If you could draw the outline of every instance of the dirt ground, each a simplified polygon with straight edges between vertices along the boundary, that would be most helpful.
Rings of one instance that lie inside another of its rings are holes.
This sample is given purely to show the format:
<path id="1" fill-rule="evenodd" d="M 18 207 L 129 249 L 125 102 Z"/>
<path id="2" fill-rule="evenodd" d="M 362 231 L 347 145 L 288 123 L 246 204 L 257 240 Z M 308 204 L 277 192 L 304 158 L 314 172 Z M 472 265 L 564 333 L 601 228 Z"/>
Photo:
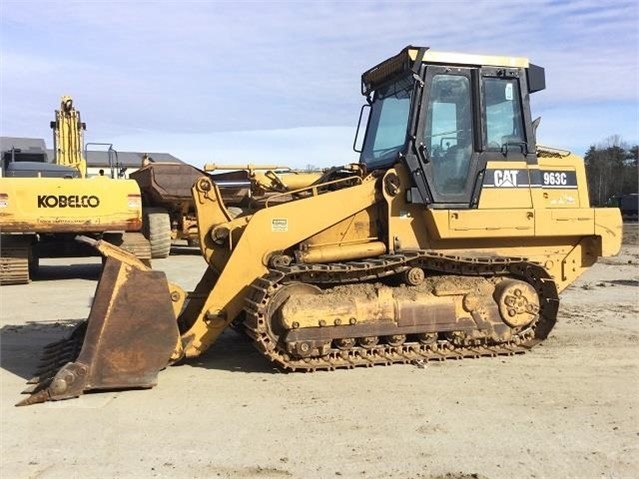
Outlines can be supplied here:
<path id="1" fill-rule="evenodd" d="M 329 372 L 283 374 L 272 368 L 242 337 L 228 331 L 200 360 L 162 371 L 157 388 L 150 390 L 90 394 L 74 400 L 14 408 L 45 344 L 62 337 L 78 319 L 86 318 L 100 268 L 99 260 L 51 260 L 43 263 L 41 278 L 29 285 L 0 287 L 0 430 L 2 478 L 336 478 L 498 479 L 503 478 L 632 478 L 639 476 L 639 265 L 638 226 L 629 224 L 622 255 L 601 261 L 563 294 L 558 324 L 545 344 L 523 356 L 429 363 L 426 368 L 409 365 Z M 177 254 L 154 264 L 176 282 L 191 289 L 206 266 L 198 254 L 177 247 Z"/>

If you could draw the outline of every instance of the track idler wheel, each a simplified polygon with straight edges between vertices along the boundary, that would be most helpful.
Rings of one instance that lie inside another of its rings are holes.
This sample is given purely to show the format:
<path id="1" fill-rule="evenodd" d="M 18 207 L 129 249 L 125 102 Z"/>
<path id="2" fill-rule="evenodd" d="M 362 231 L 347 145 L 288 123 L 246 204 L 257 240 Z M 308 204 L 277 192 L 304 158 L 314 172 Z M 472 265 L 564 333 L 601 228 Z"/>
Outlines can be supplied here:
<path id="1" fill-rule="evenodd" d="M 509 279 L 501 282 L 496 286 L 494 296 L 499 308 L 499 312 L 502 319 L 507 325 L 513 328 L 522 328 L 532 323 L 538 318 L 540 310 L 540 303 L 538 293 L 531 284 L 522 281 Z"/>

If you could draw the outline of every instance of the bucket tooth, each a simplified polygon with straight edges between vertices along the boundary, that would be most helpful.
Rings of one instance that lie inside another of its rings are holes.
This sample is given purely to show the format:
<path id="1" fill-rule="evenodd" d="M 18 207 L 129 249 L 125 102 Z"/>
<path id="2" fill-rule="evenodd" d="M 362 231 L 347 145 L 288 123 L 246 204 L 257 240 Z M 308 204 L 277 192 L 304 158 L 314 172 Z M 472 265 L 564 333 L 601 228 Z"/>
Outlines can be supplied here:
<path id="1" fill-rule="evenodd" d="M 47 390 L 43 390 L 33 394 L 16 404 L 16 406 L 26 406 L 34 404 L 42 403 L 48 401 L 50 398 Z"/>
<path id="2" fill-rule="evenodd" d="M 38 390 L 39 390 L 39 384 L 35 383 L 37 384 L 32 384 L 30 385 L 21 392 L 21 394 L 32 394 Z"/>
<path id="3" fill-rule="evenodd" d="M 168 284 L 165 273 L 138 266 L 136 259 L 130 263 L 119 258 L 108 257 L 98 284 L 89 318 L 74 329 L 67 339 L 54 343 L 46 348 L 42 363 L 26 391 L 30 396 L 16 405 L 22 406 L 47 401 L 76 397 L 89 391 L 108 389 L 150 388 L 157 384 L 157 373 L 168 365 L 178 343 L 179 333 Z"/>

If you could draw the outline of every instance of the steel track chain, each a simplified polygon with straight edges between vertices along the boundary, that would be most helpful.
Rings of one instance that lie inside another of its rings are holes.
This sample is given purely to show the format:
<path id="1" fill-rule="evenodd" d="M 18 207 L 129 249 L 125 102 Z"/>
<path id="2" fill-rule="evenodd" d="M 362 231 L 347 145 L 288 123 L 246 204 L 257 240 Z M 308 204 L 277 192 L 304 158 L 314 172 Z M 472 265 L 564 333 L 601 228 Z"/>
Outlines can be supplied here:
<path id="1" fill-rule="evenodd" d="M 28 284 L 30 279 L 29 266 L 29 253 L 30 247 L 26 244 L 12 244 L 3 239 L 3 244 L 0 244 L 0 248 L 2 255 L 0 258 L 0 285 L 21 284 Z"/>
<path id="2" fill-rule="evenodd" d="M 522 258 L 448 256 L 444 254 L 420 250 L 393 255 L 386 255 L 370 260 L 328 264 L 297 264 L 272 270 L 252 283 L 245 305 L 246 316 L 244 327 L 259 351 L 283 369 L 294 371 L 330 370 L 360 366 L 387 365 L 394 363 L 420 363 L 424 361 L 500 356 L 524 353 L 546 338 L 556 321 L 558 306 L 558 295 L 555 283 L 543 268 Z M 487 341 L 475 346 L 462 346 L 439 340 L 431 344 L 412 342 L 396 346 L 381 343 L 371 348 L 355 346 L 347 350 L 331 349 L 328 354 L 319 357 L 295 358 L 288 354 L 269 333 L 267 312 L 270 301 L 283 285 L 292 282 L 303 282 L 323 286 L 329 286 L 377 280 L 404 272 L 413 267 L 419 267 L 431 273 L 478 277 L 509 276 L 526 281 L 534 287 L 540 298 L 540 311 L 537 321 L 505 343 L 492 344 Z"/>

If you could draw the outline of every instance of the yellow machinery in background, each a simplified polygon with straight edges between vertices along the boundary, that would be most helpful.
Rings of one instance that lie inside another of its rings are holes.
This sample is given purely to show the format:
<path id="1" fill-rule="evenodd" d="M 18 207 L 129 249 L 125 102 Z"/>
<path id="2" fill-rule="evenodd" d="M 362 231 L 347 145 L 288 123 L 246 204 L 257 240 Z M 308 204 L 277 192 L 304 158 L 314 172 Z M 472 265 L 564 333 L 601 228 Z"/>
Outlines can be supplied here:
<path id="1" fill-rule="evenodd" d="M 169 256 L 172 242 L 176 240 L 186 240 L 190 246 L 198 245 L 198 230 L 196 212 L 191 191 L 194 182 L 201 177 L 210 174 L 212 179 L 222 190 L 225 204 L 230 207 L 233 214 L 250 213 L 260 208 L 268 196 L 294 190 L 312 183 L 321 177 L 321 172 L 302 172 L 274 165 L 224 165 L 208 164 L 201 170 L 189 164 L 178 162 L 154 162 L 151 157 L 146 156 L 140 169 L 130 174 L 130 178 L 138 182 L 142 194 L 143 210 L 143 231 L 151 246 L 151 258 L 165 258 Z"/>
<path id="2" fill-rule="evenodd" d="M 75 109 L 73 105 L 73 99 L 69 96 L 62 96 L 60 109 L 55 111 L 55 120 L 50 123 L 53 133 L 55 161 L 56 164 L 77 170 L 81 178 L 87 178 L 87 164 L 83 152 L 84 145 L 83 132 L 86 128 L 86 124 L 81 121 L 80 112 Z"/>
<path id="3" fill-rule="evenodd" d="M 193 292 L 187 292 L 121 250 L 103 242 L 94 244 L 107 258 L 89 317 L 69 339 L 48 347 L 44 366 L 21 405 L 74 397 L 91 390 L 154 386 L 159 370 L 179 360 L 200 356 L 229 325 L 245 332 L 261 354 L 281 368 L 294 371 L 309 371 L 452 358 L 510 355 L 527 351 L 547 337 L 556 322 L 560 293 L 601 256 L 615 255 L 621 247 L 622 223 L 618 209 L 590 208 L 583 160 L 571 153 L 537 145 L 529 102 L 530 94 L 545 88 L 544 70 L 526 59 L 433 52 L 427 48 L 409 47 L 361 75 L 368 116 L 358 164 L 328 170 L 308 187 L 269 197 L 258 211 L 232 216 L 217 185 L 209 176 L 198 179 L 192 188 L 201 251 L 209 266 Z"/>
<path id="4" fill-rule="evenodd" d="M 130 180 L 115 180 L 105 177 L 87 178 L 87 167 L 83 152 L 83 131 L 85 127 L 69 96 L 64 96 L 51 124 L 54 136 L 54 161 L 49 163 L 46 151 L 24 151 L 13 147 L 2 152 L 2 175 L 0 182 L 0 285 L 28 283 L 31 274 L 37 269 L 39 258 L 60 257 L 96 256 L 95 249 L 75 241 L 76 235 L 82 234 L 116 243 L 140 258 L 150 259 L 150 245 L 140 232 L 142 212 L 141 196 L 137 182 Z"/>

